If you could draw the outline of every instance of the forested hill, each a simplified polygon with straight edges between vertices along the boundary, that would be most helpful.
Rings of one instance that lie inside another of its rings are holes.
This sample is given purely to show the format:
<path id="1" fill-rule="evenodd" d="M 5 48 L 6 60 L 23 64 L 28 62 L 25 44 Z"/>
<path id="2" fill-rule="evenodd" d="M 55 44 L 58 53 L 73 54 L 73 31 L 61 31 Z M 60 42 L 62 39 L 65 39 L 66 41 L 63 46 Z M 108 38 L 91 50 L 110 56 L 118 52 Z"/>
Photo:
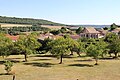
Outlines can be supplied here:
<path id="1" fill-rule="evenodd" d="M 52 25 L 59 26 L 63 26 L 65 24 L 56 23 L 51 21 L 40 19 L 26 18 L 22 18 L 12 17 L 0 16 L 0 23 L 4 23 L 17 24 L 24 24 L 37 25 L 37 24 L 40 25 Z"/>

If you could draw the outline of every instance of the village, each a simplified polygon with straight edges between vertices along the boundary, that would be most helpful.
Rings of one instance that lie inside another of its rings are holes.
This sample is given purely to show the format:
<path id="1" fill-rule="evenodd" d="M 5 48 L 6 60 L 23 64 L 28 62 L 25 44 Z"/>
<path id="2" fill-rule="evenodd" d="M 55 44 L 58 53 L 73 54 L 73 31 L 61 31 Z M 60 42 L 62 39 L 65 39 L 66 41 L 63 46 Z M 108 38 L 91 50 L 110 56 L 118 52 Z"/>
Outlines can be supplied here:
<path id="1" fill-rule="evenodd" d="M 54 40 L 58 38 L 63 37 L 65 35 L 69 35 L 70 37 L 71 38 L 75 40 L 78 40 L 80 38 L 105 38 L 108 33 L 115 33 L 116 35 L 120 35 L 120 30 L 119 26 L 113 23 L 114 24 L 110 25 L 116 27 L 111 30 L 110 29 L 96 28 L 91 26 L 85 27 L 79 27 L 82 29 L 78 32 L 80 33 L 76 33 L 76 30 L 78 30 L 71 27 L 65 26 L 56 26 L 42 25 L 42 27 L 46 27 L 51 29 L 51 31 L 39 33 L 40 32 L 37 32 L 38 36 L 37 37 L 38 39 L 43 40 L 47 38 L 53 39 Z M 6 34 L 6 37 L 10 38 L 13 42 L 17 41 L 19 39 L 19 35 L 15 35 L 14 37 L 14 35 Z M 60 32 L 54 35 L 55 31 L 59 31 L 61 29 L 64 28 L 65 29 L 63 33 L 60 33 Z M 32 33 L 30 32 L 23 32 L 24 35 L 28 35 Z M 52 33 L 53 30 L 54 33 Z"/>
<path id="2" fill-rule="evenodd" d="M 120 80 L 120 9 L 119 11 L 120 5 L 120 0 L 0 0 L 0 58 L 0 80 Z"/>
<path id="3" fill-rule="evenodd" d="M 0 34 L 1 44 L 1 55 L 4 59 L 0 58 L 1 65 L 3 62 L 5 66 L 6 73 L 5 74 L 1 68 L 0 71 L 4 73 L 1 73 L 0 75 L 6 75 L 4 76 L 10 75 L 8 77 L 0 76 L 3 80 L 9 78 L 13 78 L 13 80 L 18 79 L 20 79 L 21 74 L 19 73 L 24 72 L 22 75 L 22 79 L 28 79 L 24 74 L 28 74 L 29 71 L 32 71 L 29 73 L 38 73 L 35 78 L 39 80 L 37 77 L 40 73 L 39 74 L 39 70 L 41 71 L 42 69 L 43 68 L 46 70 L 50 69 L 45 67 L 47 67 L 54 68 L 50 70 L 49 70 L 48 77 L 42 76 L 41 75 L 42 79 L 49 79 L 55 76 L 52 76 L 53 72 L 54 69 L 58 69 L 60 66 L 59 64 L 63 65 L 61 68 L 62 70 L 58 72 L 62 72 L 63 68 L 66 70 L 68 70 L 73 73 L 74 72 L 73 67 L 82 67 L 86 67 L 88 73 L 90 67 L 93 71 L 98 68 L 94 66 L 97 65 L 102 69 L 98 70 L 101 74 L 104 69 L 104 68 L 103 64 L 107 66 L 112 65 L 111 60 L 112 60 L 119 64 L 119 47 L 118 49 L 120 43 L 119 42 L 120 29 L 119 26 L 114 23 L 109 27 L 102 28 L 86 27 L 80 27 L 76 30 L 67 26 L 52 26 L 52 27 L 47 25 L 47 28 L 50 27 L 51 31 L 45 32 L 41 31 L 27 32 L 23 32 L 19 34 L 4 34 Z M 67 73 L 63 73 L 62 77 L 59 77 L 59 79 L 65 78 L 64 75 Z M 76 76 L 70 78 L 73 79 L 77 79 L 81 77 L 76 78 Z M 26 70 L 30 69 L 33 68 L 33 70 L 26 71 L 23 70 L 26 69 Z M 44 76 L 47 72 L 43 70 L 44 74 L 43 74 Z M 67 74 L 68 76 L 65 77 L 69 78 L 67 77 L 73 75 Z M 79 69 L 75 72 L 79 73 Z M 59 61 L 55 59 L 58 57 Z M 111 67 L 115 69 L 117 68 L 115 67 Z M 87 77 L 90 74 L 86 74 Z M 27 66 L 27 65 L 32 65 L 28 67 Z M 37 67 L 41 68 L 41 69 L 36 69 L 38 68 Z M 70 66 L 65 68 L 66 67 L 63 66 Z M 25 67 L 23 69 L 22 65 L 23 66 Z M 22 55 L 24 55 L 24 59 L 23 57 Z M 94 79 L 94 77 L 91 78 Z M 108 60 L 111 59 L 110 61 Z M 1 67 L 4 65 L 0 66 Z M 90 73 L 93 74 L 95 73 Z M 117 79 L 120 77 L 116 78 Z"/>

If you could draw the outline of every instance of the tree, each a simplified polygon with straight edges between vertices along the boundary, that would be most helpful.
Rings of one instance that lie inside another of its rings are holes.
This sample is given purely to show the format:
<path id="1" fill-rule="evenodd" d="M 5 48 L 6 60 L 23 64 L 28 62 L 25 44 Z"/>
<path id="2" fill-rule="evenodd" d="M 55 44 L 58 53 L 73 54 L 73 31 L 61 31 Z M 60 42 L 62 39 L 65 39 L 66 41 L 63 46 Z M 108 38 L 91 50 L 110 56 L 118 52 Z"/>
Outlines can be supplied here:
<path id="1" fill-rule="evenodd" d="M 87 48 L 87 54 L 90 56 L 94 57 L 95 61 L 96 61 L 95 65 L 99 65 L 98 64 L 99 55 L 100 57 L 102 53 L 103 54 L 106 49 L 106 48 L 108 45 L 103 41 L 99 41 L 94 44 L 90 44 Z"/>
<path id="2" fill-rule="evenodd" d="M 118 40 L 114 40 L 113 43 L 110 44 L 109 47 L 111 51 L 115 54 L 115 57 L 113 58 L 117 58 L 118 56 L 119 51 L 120 53 L 120 39 L 116 39 Z"/>
<path id="3" fill-rule="evenodd" d="M 102 28 L 105 30 L 106 30 L 110 29 L 107 27 Z"/>
<path id="4" fill-rule="evenodd" d="M 60 63 L 58 64 L 62 64 L 62 59 L 64 55 L 65 54 L 70 51 L 68 47 L 67 41 L 68 40 L 64 38 L 60 38 L 58 39 L 57 39 L 49 43 L 48 45 L 51 46 L 51 50 L 50 51 L 51 53 L 56 55 L 60 57 Z"/>
<path id="5" fill-rule="evenodd" d="M 64 27 L 63 26 L 60 30 L 61 33 L 65 33 L 67 30 L 68 29 Z"/>
<path id="6" fill-rule="evenodd" d="M 81 39 L 77 40 L 78 44 L 79 42 L 79 46 L 77 46 L 76 51 L 79 56 L 80 56 L 81 51 L 82 52 L 86 52 L 85 46 L 85 42 L 82 42 Z"/>
<path id="7" fill-rule="evenodd" d="M 69 50 L 70 48 L 71 54 L 72 56 L 73 54 L 73 50 L 74 52 L 76 47 L 77 49 L 79 47 L 79 43 L 75 40 L 74 40 L 68 36 L 69 37 L 65 37 L 66 41 L 67 39 L 66 45 L 67 43 Z"/>
<path id="8" fill-rule="evenodd" d="M 17 42 L 15 42 L 15 47 L 20 54 L 24 54 L 25 58 L 25 63 L 27 60 L 27 55 L 30 54 L 36 53 L 36 49 L 40 47 L 41 45 L 37 40 L 35 35 L 29 34 L 31 35 L 25 36 L 21 36 Z"/>
<path id="9" fill-rule="evenodd" d="M 114 33 L 108 33 L 105 38 L 105 41 L 109 43 L 114 43 L 112 42 L 116 40 L 120 37 Z"/>
<path id="10" fill-rule="evenodd" d="M 109 43 L 109 47 L 108 45 L 109 49 L 108 53 L 110 54 L 110 58 L 111 57 L 111 53 L 114 53 L 114 50 L 112 48 L 113 46 L 111 45 L 116 45 L 112 43 L 115 43 L 113 42 L 119 39 L 119 36 L 114 33 L 108 33 L 105 38 L 104 40 Z"/>
<path id="11" fill-rule="evenodd" d="M 110 30 L 112 30 L 118 27 L 114 22 L 110 27 Z"/>
<path id="12" fill-rule="evenodd" d="M 53 42 L 53 40 L 49 38 L 45 38 L 44 40 L 39 40 L 41 39 L 37 40 L 43 45 L 41 46 L 37 49 L 40 53 L 46 53 L 52 48 L 47 44 L 50 43 L 52 40 Z"/>
<path id="13" fill-rule="evenodd" d="M 13 43 L 12 40 L 11 40 L 4 35 L 5 34 L 0 33 L 0 57 L 1 55 L 4 59 L 5 55 L 6 57 L 10 55 L 13 47 Z"/>
<path id="14" fill-rule="evenodd" d="M 76 31 L 77 34 L 81 34 L 79 33 L 84 29 L 81 27 L 79 27 Z"/>
<path id="15" fill-rule="evenodd" d="M 53 34 L 56 35 L 60 34 L 60 30 L 53 30 L 49 32 Z"/>

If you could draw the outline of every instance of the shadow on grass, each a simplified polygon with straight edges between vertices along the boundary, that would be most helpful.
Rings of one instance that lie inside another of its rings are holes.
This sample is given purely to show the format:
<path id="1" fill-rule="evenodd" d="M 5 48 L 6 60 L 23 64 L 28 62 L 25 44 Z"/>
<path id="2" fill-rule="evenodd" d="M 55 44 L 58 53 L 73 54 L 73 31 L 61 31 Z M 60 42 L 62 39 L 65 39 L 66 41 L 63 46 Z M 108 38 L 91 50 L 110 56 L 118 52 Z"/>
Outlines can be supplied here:
<path id="1" fill-rule="evenodd" d="M 15 60 L 11 58 L 12 59 L 5 59 L 8 60 L 14 63 L 20 63 L 22 61 Z"/>
<path id="2" fill-rule="evenodd" d="M 0 65 L 2 65 L 4 62 L 5 61 L 0 61 Z"/>
<path id="3" fill-rule="evenodd" d="M 0 77 L 2 75 L 9 75 L 6 73 L 0 73 Z"/>
<path id="4" fill-rule="evenodd" d="M 0 77 L 2 75 L 14 75 L 12 74 L 4 73 L 0 73 Z"/>
<path id="5" fill-rule="evenodd" d="M 30 65 L 40 67 L 53 67 L 51 66 L 55 64 L 50 63 L 40 63 L 34 62 L 32 63 L 23 63 L 26 65 Z"/>
<path id="6" fill-rule="evenodd" d="M 101 60 L 116 60 L 112 57 L 108 57 L 106 58 L 98 58 Z"/>
<path id="7" fill-rule="evenodd" d="M 25 59 L 23 58 L 10 58 L 13 59 Z"/>
<path id="8" fill-rule="evenodd" d="M 64 55 L 63 58 L 76 58 L 76 57 L 69 55 Z"/>
<path id="9" fill-rule="evenodd" d="M 56 58 L 58 56 L 56 55 L 37 55 L 32 57 L 49 57 Z M 64 55 L 63 58 L 76 58 L 70 55 Z"/>
<path id="10" fill-rule="evenodd" d="M 36 56 L 32 56 L 35 57 L 58 57 L 55 55 L 34 55 Z"/>
<path id="11" fill-rule="evenodd" d="M 93 67 L 93 65 L 85 64 L 71 64 L 67 66 L 71 66 L 82 67 Z"/>
<path id="12" fill-rule="evenodd" d="M 81 56 L 77 56 L 81 58 L 88 57 L 87 55 L 79 55 Z"/>
<path id="13" fill-rule="evenodd" d="M 53 60 L 51 59 L 36 59 L 34 60 L 32 61 L 42 61 Z"/>
<path id="14" fill-rule="evenodd" d="M 73 61 L 79 62 L 83 62 L 94 61 L 92 59 L 88 59 L 86 60 L 75 60 Z"/>

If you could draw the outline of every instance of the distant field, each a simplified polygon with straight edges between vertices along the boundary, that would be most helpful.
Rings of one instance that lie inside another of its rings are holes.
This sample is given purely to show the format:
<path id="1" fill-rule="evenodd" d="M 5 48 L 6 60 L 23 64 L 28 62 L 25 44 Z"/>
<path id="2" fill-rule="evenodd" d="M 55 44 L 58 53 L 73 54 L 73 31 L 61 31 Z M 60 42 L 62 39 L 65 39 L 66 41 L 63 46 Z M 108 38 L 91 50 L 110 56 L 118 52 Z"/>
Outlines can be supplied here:
<path id="1" fill-rule="evenodd" d="M 108 60 L 99 60 L 99 65 L 95 66 L 92 65 L 95 63 L 93 59 L 89 57 L 79 57 L 75 56 L 70 58 L 71 57 L 64 58 L 63 60 L 63 64 L 58 64 L 59 61 L 60 60 L 53 57 L 46 55 L 38 55 L 30 56 L 28 60 L 30 61 L 26 62 L 19 62 L 17 61 L 22 61 L 24 60 L 23 55 L 12 55 L 14 56 L 9 56 L 8 58 L 13 60 L 17 63 L 14 63 L 14 65 L 13 70 L 16 71 L 16 79 L 14 80 L 120 80 L 120 60 L 106 59 Z M 12 75 L 5 75 L 2 73 L 5 73 L 4 69 L 4 65 L 2 63 L 2 57 L 0 60 L 0 80 L 12 80 Z"/>
<path id="2" fill-rule="evenodd" d="M 45 25 L 41 25 L 41 27 L 43 27 L 51 29 L 57 29 L 55 30 L 60 29 L 63 27 L 67 27 L 65 26 L 57 26 Z"/>
<path id="3" fill-rule="evenodd" d="M 31 26 L 33 25 L 21 24 L 10 24 L 4 23 L 0 23 L 1 27 L 22 27 Z"/>
<path id="4" fill-rule="evenodd" d="M 21 24 L 10 24 L 4 23 L 0 23 L 0 26 L 4 28 L 5 27 L 24 27 L 29 26 L 29 27 L 33 25 Z M 56 29 L 54 30 L 61 29 L 62 27 L 66 27 L 64 26 L 55 26 L 45 25 L 41 25 L 41 27 L 43 27 L 51 29 Z"/>

